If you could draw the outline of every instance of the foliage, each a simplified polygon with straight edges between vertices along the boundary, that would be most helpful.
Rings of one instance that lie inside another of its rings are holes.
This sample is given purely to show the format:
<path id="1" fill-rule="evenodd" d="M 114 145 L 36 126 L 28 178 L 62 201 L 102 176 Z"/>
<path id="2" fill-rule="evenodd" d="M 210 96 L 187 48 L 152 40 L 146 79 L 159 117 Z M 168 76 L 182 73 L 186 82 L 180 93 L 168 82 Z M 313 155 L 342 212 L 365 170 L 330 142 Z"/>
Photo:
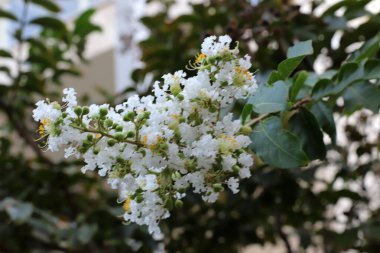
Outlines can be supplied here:
<path id="1" fill-rule="evenodd" d="M 341 252 L 352 248 L 360 252 L 377 252 L 380 245 L 379 228 L 380 208 L 370 205 L 372 191 L 366 182 L 371 178 L 379 179 L 378 136 L 370 138 L 368 132 L 379 109 L 379 31 L 380 15 L 371 13 L 363 7 L 371 0 L 359 1 L 341 0 L 319 15 L 301 12 L 299 7 L 290 1 L 262 0 L 256 7 L 244 0 L 210 0 L 209 3 L 192 4 L 193 13 L 172 18 L 168 16 L 169 0 L 163 11 L 142 20 L 152 33 L 141 45 L 145 67 L 134 74 L 136 81 L 148 73 L 153 73 L 157 79 L 165 73 L 175 71 L 195 55 L 199 43 L 206 35 L 228 33 L 235 41 L 239 41 L 243 51 L 253 56 L 254 67 L 262 81 L 258 95 L 235 105 L 235 113 L 254 126 L 252 135 L 256 164 L 251 178 L 244 181 L 237 196 L 225 191 L 217 203 L 207 206 L 196 195 L 189 195 L 184 202 L 184 206 L 162 224 L 166 236 L 164 242 L 168 252 L 236 252 L 246 245 L 271 243 L 285 246 L 288 252 L 303 252 L 317 248 L 325 252 Z M 80 162 L 50 162 L 35 144 L 30 110 L 37 98 L 45 97 L 56 98 L 55 89 L 65 75 L 77 75 L 77 61 L 67 55 L 67 51 L 74 51 L 77 58 L 81 60 L 87 35 L 99 28 L 90 22 L 92 11 L 87 12 L 77 19 L 73 30 L 57 19 L 51 22 L 49 17 L 32 21 L 43 28 L 38 36 L 26 39 L 23 35 L 24 22 L 11 13 L 0 9 L 0 17 L 19 22 L 22 27 L 13 34 L 19 44 L 28 44 L 28 59 L 22 59 L 19 53 L 0 51 L 0 57 L 18 61 L 18 70 L 15 76 L 7 66 L 0 66 L 0 71 L 11 77 L 12 85 L 0 85 L 0 111 L 8 120 L 1 126 L 0 185 L 0 252 L 105 252 L 116 252 L 129 250 L 133 238 L 143 242 L 143 247 L 137 252 L 151 252 L 156 245 L 142 228 L 122 225 L 115 215 L 118 211 L 114 196 L 93 176 L 83 176 L 78 170 Z M 317 74 L 313 66 L 315 60 L 321 53 L 332 61 L 323 73 Z M 28 157 L 18 149 L 12 133 L 16 133 L 26 146 L 31 147 L 36 156 Z M 339 215 L 332 213 L 332 207 L 343 201 L 351 203 L 344 213 Z M 364 16 L 368 17 L 357 27 L 351 26 L 350 21 Z M 338 48 L 331 41 L 338 30 L 342 34 Z M 323 2 L 313 0 L 311 8 L 314 12 Z M 55 5 L 46 5 L 47 10 L 57 12 Z M 339 134 L 345 137 L 345 142 L 336 141 Z M 289 238 L 296 238 L 296 245 L 292 245 Z M 331 174 L 330 178 L 321 178 L 321 174 Z M 46 1 L 29 1 L 33 4 L 40 4 Z M 363 43 L 360 48 L 354 46 Z M 362 217 L 365 211 L 367 218 Z"/>

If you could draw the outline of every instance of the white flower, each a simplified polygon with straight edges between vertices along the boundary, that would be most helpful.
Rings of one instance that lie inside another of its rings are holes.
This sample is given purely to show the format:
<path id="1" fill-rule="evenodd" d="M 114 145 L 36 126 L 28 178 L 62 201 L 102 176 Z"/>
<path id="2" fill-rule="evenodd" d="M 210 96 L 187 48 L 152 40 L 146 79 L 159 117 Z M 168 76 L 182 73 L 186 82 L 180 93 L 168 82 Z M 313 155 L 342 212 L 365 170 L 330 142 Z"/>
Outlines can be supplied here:
<path id="1" fill-rule="evenodd" d="M 65 156 L 82 156 L 85 164 L 81 172 L 96 171 L 101 176 L 106 177 L 108 184 L 119 191 L 119 198 L 123 203 L 125 221 L 147 226 L 154 239 L 164 238 L 159 226 L 159 221 L 170 216 L 167 203 L 184 198 L 188 189 L 201 195 L 204 201 L 211 202 L 216 201 L 225 184 L 236 194 L 239 190 L 239 178 L 246 178 L 251 175 L 250 168 L 253 164 L 253 160 L 248 150 L 251 141 L 248 136 L 240 134 L 241 122 L 230 113 L 225 115 L 225 111 L 232 106 L 236 99 L 245 98 L 253 93 L 257 87 L 254 75 L 248 71 L 251 66 L 249 55 L 239 59 L 237 48 L 231 49 L 232 39 L 227 36 L 211 36 L 202 42 L 202 52 L 191 66 L 198 71 L 194 77 L 187 77 L 184 71 L 180 70 L 172 74 L 163 75 L 163 84 L 157 81 L 154 85 L 154 96 L 150 95 L 144 97 L 132 96 L 125 102 L 114 107 L 107 104 L 84 107 L 77 106 L 76 92 L 72 88 L 64 89 L 63 105 L 53 102 L 39 101 L 33 113 L 34 119 L 40 122 L 39 132 L 42 138 L 46 138 L 47 149 L 57 151 L 65 145 Z"/>

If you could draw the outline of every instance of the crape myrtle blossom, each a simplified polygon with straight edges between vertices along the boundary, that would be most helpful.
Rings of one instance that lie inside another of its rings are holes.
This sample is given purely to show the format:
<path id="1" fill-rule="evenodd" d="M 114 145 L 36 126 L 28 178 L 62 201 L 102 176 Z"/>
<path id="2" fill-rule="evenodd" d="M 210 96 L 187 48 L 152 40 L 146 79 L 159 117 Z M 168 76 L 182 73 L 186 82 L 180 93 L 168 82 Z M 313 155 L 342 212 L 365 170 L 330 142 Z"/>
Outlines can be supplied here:
<path id="1" fill-rule="evenodd" d="M 222 115 L 221 110 L 231 105 L 236 99 L 245 98 L 253 93 L 256 88 L 255 76 L 248 70 L 251 66 L 249 55 L 239 59 L 237 46 L 231 49 L 231 38 L 227 36 L 216 37 L 211 35 L 202 44 L 202 51 L 188 67 L 197 71 L 195 76 L 188 78 L 183 70 L 163 76 L 163 83 L 158 82 L 154 83 L 154 95 L 142 97 L 132 96 L 125 102 L 112 108 L 108 104 L 85 106 L 78 106 L 74 89 L 65 89 L 62 104 L 55 102 L 39 101 L 33 113 L 34 119 L 40 123 L 39 133 L 46 142 L 46 148 L 54 152 L 65 146 L 65 157 L 72 156 L 83 157 L 85 164 L 81 171 L 97 171 L 100 176 L 106 177 L 111 187 L 118 190 L 125 212 L 124 217 L 126 221 L 148 226 L 149 232 L 157 239 L 163 238 L 158 221 L 169 217 L 171 208 L 183 206 L 182 200 L 190 190 L 201 195 L 206 202 L 215 202 L 220 192 L 227 186 L 234 193 L 239 192 L 239 179 L 249 177 L 253 159 L 248 152 L 250 128 L 242 125 L 240 121 L 233 118 L 232 114 Z"/>

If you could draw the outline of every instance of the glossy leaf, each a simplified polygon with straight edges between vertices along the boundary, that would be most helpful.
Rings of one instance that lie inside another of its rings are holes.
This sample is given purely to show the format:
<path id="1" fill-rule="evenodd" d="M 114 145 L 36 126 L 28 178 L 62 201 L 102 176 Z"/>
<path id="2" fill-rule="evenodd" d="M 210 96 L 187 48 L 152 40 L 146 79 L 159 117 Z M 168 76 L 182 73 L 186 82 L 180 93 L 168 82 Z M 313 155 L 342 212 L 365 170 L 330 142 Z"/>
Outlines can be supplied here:
<path id="1" fill-rule="evenodd" d="M 380 79 L 380 60 L 378 59 L 371 59 L 366 62 L 364 66 L 365 75 L 366 79 L 370 80 L 373 79 Z"/>
<path id="2" fill-rule="evenodd" d="M 0 49 L 0 57 L 7 58 L 12 58 L 12 54 L 9 52 L 5 50 Z"/>
<path id="3" fill-rule="evenodd" d="M 299 92 L 305 83 L 308 77 L 308 73 L 306 71 L 302 71 L 298 73 L 298 74 L 295 78 L 295 80 L 290 89 L 290 100 L 293 101 L 296 99 Z"/>
<path id="4" fill-rule="evenodd" d="M 293 168 L 307 165 L 308 159 L 301 147 L 301 143 L 299 139 L 288 131 L 282 128 L 280 117 L 271 117 L 262 121 L 256 125 L 251 136 L 252 143 L 251 146 L 252 150 L 266 163 L 274 167 L 283 168 Z"/>
<path id="5" fill-rule="evenodd" d="M 16 21 L 19 19 L 12 13 L 3 9 L 0 9 L 0 18 L 5 18 L 10 19 Z"/>
<path id="6" fill-rule="evenodd" d="M 58 5 L 54 2 L 50 0 L 32 0 L 29 2 L 31 2 L 42 7 L 47 10 L 57 13 L 61 11 L 61 9 L 59 5 Z"/>
<path id="7" fill-rule="evenodd" d="M 379 109 L 380 103 L 380 87 L 374 83 L 368 82 L 364 82 L 357 83 L 347 88 L 344 93 L 343 96 L 345 103 L 345 111 L 351 113 L 358 109 L 362 108 L 366 108 L 371 110 L 375 113 L 377 113 Z"/>
<path id="8" fill-rule="evenodd" d="M 272 86 L 265 85 L 261 86 L 253 96 L 249 99 L 247 103 L 253 105 L 253 110 L 258 113 L 261 114 L 277 112 L 281 111 L 286 109 L 287 103 L 288 91 L 288 87 L 286 83 L 282 81 L 276 81 Z"/>
<path id="9" fill-rule="evenodd" d="M 333 144 L 335 145 L 336 141 L 336 129 L 335 122 L 333 116 L 333 112 L 331 108 L 325 103 L 327 102 L 320 101 L 316 103 L 310 108 L 310 110 L 313 114 L 317 120 L 320 127 L 329 135 L 331 139 Z"/>
<path id="10" fill-rule="evenodd" d="M 66 25 L 60 20 L 56 18 L 50 17 L 42 17 L 34 19 L 29 23 L 39 25 L 45 28 L 49 28 L 54 30 L 58 30 L 63 31 L 61 30 L 66 30 Z"/>
<path id="11" fill-rule="evenodd" d="M 318 124 L 317 120 L 311 112 L 305 108 L 301 108 L 297 113 L 290 118 L 289 123 L 289 127 L 290 131 L 296 135 L 300 140 L 302 144 L 304 150 L 310 159 L 314 160 L 315 159 L 324 159 L 326 155 L 326 149 L 323 140 L 323 135 Z"/>

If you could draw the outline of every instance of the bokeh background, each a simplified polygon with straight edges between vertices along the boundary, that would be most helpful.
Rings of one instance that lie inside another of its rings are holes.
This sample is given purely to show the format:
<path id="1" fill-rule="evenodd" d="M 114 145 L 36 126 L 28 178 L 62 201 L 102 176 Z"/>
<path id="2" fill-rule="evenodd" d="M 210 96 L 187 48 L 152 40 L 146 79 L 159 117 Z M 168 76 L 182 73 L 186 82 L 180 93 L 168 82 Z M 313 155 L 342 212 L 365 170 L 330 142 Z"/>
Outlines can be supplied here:
<path id="1" fill-rule="evenodd" d="M 243 181 L 239 194 L 234 195 L 227 190 L 215 204 L 204 204 L 198 195 L 188 195 L 182 209 L 175 209 L 170 219 L 161 222 L 166 238 L 160 242 L 152 240 L 144 227 L 124 223 L 120 217 L 123 208 L 117 202 L 117 193 L 109 189 L 104 180 L 94 173 L 80 173 L 81 161 L 63 159 L 63 155 L 45 152 L 38 145 L 36 132 L 37 126 L 30 115 L 36 101 L 46 98 L 59 100 L 63 87 L 74 87 L 81 97 L 82 103 L 120 103 L 132 94 L 149 95 L 151 85 L 165 73 L 183 69 L 199 50 L 201 41 L 209 35 L 229 34 L 235 41 L 239 41 L 242 53 L 251 54 L 258 81 L 264 82 L 270 73 L 286 56 L 287 49 L 296 41 L 313 40 L 314 54 L 306 59 L 299 68 L 310 72 L 310 76 L 327 76 L 367 41 L 380 35 L 380 0 L 304 0 L 165 0 L 0 0 L 0 253 L 23 252 L 70 252 L 74 253 L 97 252 L 223 252 L 227 253 L 284 252 L 332 253 L 341 252 L 380 252 L 380 177 L 379 148 L 380 119 L 379 115 L 380 89 L 364 92 L 356 99 L 339 99 L 333 109 L 336 128 L 330 131 L 338 137 L 335 145 L 326 135 L 325 142 L 329 144 L 327 159 L 313 163 L 307 167 L 288 170 L 256 166 L 250 179 Z M 238 104 L 236 109 L 237 117 L 243 105 Z"/>

